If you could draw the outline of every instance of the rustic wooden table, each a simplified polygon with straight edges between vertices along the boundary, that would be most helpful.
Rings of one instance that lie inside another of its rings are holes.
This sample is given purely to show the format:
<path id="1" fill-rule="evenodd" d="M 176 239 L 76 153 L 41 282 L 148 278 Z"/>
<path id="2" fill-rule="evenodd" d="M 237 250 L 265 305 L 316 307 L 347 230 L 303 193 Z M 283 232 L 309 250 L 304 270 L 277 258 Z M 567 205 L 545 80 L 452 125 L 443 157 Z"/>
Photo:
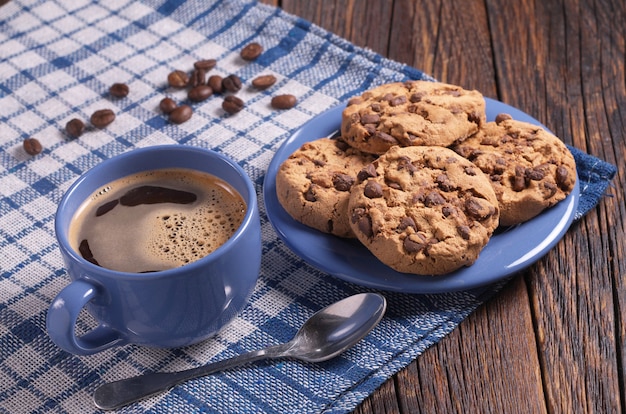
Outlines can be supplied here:
<path id="1" fill-rule="evenodd" d="M 546 125 L 564 141 L 619 166 L 609 196 L 572 228 L 554 250 L 507 285 L 503 292 L 476 311 L 452 333 L 387 382 L 358 408 L 356 413 L 487 413 L 573 413 L 577 412 L 604 413 L 626 411 L 626 236 L 625 232 L 626 144 L 626 3 L 622 0 L 516 0 L 437 0 L 263 0 L 321 26 L 361 46 L 367 47 L 389 58 L 414 66 L 442 81 L 481 91 L 484 95 L 520 108 Z"/>

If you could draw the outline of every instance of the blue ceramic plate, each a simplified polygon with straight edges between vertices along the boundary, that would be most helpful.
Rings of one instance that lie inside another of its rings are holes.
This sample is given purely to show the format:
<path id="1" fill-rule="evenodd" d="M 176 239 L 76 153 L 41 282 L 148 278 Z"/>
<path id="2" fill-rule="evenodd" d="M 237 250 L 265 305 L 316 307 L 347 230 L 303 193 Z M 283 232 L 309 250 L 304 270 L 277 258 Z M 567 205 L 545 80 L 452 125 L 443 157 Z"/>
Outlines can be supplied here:
<path id="1" fill-rule="evenodd" d="M 276 195 L 275 178 L 280 165 L 286 159 L 305 142 L 333 135 L 339 130 L 344 104 L 330 109 L 310 120 L 283 143 L 271 161 L 264 182 L 264 200 L 269 219 L 279 236 L 296 254 L 315 267 L 345 281 L 372 288 L 409 293 L 439 293 L 471 289 L 502 280 L 532 264 L 548 252 L 563 236 L 572 222 L 579 198 L 579 187 L 578 180 L 573 191 L 566 199 L 527 222 L 507 228 L 498 229 L 473 265 L 442 276 L 422 276 L 397 272 L 382 263 L 356 240 L 344 239 L 317 231 L 294 220 L 281 206 Z M 536 120 L 518 109 L 494 100 L 486 99 L 487 121 L 493 121 L 498 113 L 508 113 L 515 119 L 532 123 L 546 128 Z"/>

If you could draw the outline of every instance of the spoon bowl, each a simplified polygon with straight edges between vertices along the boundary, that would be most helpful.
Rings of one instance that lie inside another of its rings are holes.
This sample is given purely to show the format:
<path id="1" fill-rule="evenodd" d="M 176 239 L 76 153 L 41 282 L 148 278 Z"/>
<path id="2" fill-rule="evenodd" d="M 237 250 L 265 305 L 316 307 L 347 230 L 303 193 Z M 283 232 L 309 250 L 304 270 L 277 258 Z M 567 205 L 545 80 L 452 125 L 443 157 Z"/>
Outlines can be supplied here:
<path id="1" fill-rule="evenodd" d="M 307 362 L 319 362 L 331 359 L 353 346 L 369 333 L 381 321 L 386 309 L 386 300 L 382 295 L 374 293 L 363 293 L 348 297 L 324 308 L 312 315 L 302 326 L 291 341 L 256 351 L 245 353 L 233 358 L 179 372 L 150 373 L 105 384 L 96 389 L 93 399 L 96 407 L 105 410 L 112 410 L 167 390 L 182 382 L 263 359 L 291 358 Z"/>

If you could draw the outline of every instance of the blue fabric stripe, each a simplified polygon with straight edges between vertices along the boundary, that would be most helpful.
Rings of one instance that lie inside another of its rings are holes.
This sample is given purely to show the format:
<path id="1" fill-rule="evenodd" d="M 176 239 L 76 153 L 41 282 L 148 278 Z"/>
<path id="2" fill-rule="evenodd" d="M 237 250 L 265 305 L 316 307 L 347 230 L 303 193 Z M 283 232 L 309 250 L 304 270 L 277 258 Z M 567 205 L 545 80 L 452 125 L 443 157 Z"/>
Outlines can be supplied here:
<path id="1" fill-rule="evenodd" d="M 298 19 L 295 23 L 294 27 L 288 32 L 286 36 L 282 38 L 278 45 L 266 51 L 254 62 L 262 66 L 269 66 L 281 58 L 287 56 L 305 37 L 309 31 L 311 23 L 302 19 Z"/>

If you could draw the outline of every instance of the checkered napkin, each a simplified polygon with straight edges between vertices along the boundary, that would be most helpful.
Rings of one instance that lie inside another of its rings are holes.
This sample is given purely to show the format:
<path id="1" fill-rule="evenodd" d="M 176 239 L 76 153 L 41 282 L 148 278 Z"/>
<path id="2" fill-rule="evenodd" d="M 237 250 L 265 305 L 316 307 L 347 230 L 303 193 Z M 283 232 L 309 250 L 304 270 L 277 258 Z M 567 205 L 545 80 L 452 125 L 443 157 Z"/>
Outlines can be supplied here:
<path id="1" fill-rule="evenodd" d="M 315 270 L 292 253 L 276 236 L 261 205 L 264 250 L 260 279 L 248 306 L 231 324 L 211 340 L 184 349 L 158 350 L 129 345 L 81 358 L 62 351 L 50 341 L 45 331 L 45 316 L 52 299 L 68 282 L 53 231 L 54 212 L 64 191 L 80 175 L 103 160 L 136 147 L 174 143 L 215 149 L 237 160 L 257 184 L 259 195 L 266 169 L 276 149 L 297 127 L 325 110 L 379 83 L 429 77 L 414 69 L 359 48 L 303 20 L 276 9 L 248 1 L 163 0 L 94 2 L 85 0 L 13 0 L 0 9 L 0 412 L 95 412 L 90 395 L 102 383 L 150 371 L 180 370 L 289 340 L 306 318 L 322 307 L 364 289 Z M 386 318 L 365 340 L 332 361 L 313 365 L 294 361 L 260 364 L 191 381 L 160 396 L 126 407 L 122 412 L 263 412 L 298 413 L 350 411 L 383 382 L 448 333 L 499 287 L 490 287 L 481 291 L 431 295 L 409 295 L 385 292 L 389 305 Z M 169 124 L 156 108 L 165 95 L 184 101 L 184 95 L 166 89 L 165 80 L 170 70 L 191 68 L 194 60 L 217 58 L 216 74 L 237 74 L 248 84 L 257 74 L 274 74 L 279 81 L 265 93 L 245 88 L 237 94 L 247 103 L 245 109 L 234 116 L 225 116 L 218 96 L 195 106 L 192 120 L 180 125 Z M 615 171 L 614 167 L 574 149 L 583 190 L 578 218 L 599 201 Z M 104 130 L 90 130 L 78 139 L 69 139 L 62 130 L 71 117 L 86 119 L 97 109 L 113 108 L 118 119 Z M 280 92 L 297 95 L 299 105 L 288 111 L 271 110 L 269 99 Z M 237 51 L 253 40 L 265 45 L 265 53 L 253 63 L 241 61 Z M 131 91 L 127 98 L 113 100 L 106 91 L 115 82 L 127 82 Z M 43 144 L 43 153 L 32 157 L 22 150 L 22 140 L 34 136 Z M 85 314 L 82 330 L 95 326 Z"/>

